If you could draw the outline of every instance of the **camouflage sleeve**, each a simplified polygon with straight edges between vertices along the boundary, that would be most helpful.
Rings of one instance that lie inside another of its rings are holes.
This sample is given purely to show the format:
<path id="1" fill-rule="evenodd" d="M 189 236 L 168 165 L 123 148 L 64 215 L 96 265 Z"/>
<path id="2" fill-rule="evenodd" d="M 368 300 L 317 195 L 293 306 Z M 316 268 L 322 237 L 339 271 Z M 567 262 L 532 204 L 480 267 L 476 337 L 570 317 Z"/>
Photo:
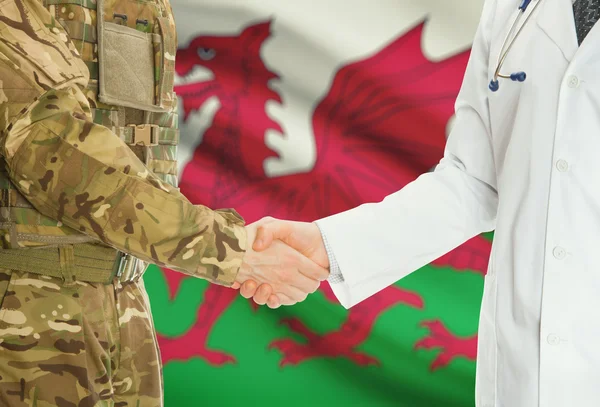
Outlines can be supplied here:
<path id="1" fill-rule="evenodd" d="M 241 264 L 246 245 L 246 235 L 241 217 L 231 210 L 214 211 L 202 206 L 193 205 L 175 189 L 164 183 L 151 173 L 123 141 L 106 128 L 92 123 L 90 107 L 83 92 L 88 80 L 88 71 L 61 27 L 37 0 L 4 0 L 0 4 L 0 146 L 13 183 L 41 213 L 139 258 L 224 285 L 232 285 Z"/>

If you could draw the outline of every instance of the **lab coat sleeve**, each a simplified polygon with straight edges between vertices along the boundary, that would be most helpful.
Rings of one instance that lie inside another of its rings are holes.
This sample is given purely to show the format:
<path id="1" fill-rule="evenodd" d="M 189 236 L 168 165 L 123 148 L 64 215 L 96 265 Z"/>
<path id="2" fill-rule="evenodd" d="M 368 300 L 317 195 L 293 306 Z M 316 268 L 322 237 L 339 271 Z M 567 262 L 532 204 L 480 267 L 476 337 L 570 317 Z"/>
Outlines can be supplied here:
<path id="1" fill-rule="evenodd" d="M 496 0 L 486 0 L 461 89 L 455 105 L 456 115 L 454 126 L 447 142 L 444 156 L 435 171 L 421 176 L 401 190 L 386 197 L 382 202 L 366 204 L 345 212 L 319 220 L 318 224 L 336 258 L 343 275 L 343 282 L 331 284 L 334 293 L 345 308 L 350 308 L 388 286 L 457 247 L 469 239 L 483 232 L 493 230 L 495 226 L 498 199 L 488 104 L 488 66 L 491 29 Z"/>

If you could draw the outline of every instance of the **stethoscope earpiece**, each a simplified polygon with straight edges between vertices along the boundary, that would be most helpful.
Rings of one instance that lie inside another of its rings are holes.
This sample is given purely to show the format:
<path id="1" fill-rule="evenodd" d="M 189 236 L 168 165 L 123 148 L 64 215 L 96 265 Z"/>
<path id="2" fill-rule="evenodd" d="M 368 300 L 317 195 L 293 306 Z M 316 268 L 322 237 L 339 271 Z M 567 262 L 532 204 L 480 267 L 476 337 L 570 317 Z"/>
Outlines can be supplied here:
<path id="1" fill-rule="evenodd" d="M 491 82 L 490 80 L 489 88 L 492 92 L 496 92 L 499 88 L 499 81 L 497 80 L 492 80 Z"/>
<path id="2" fill-rule="evenodd" d="M 526 73 L 524 72 L 517 72 L 512 74 L 511 73 L 510 78 L 511 80 L 520 82 L 524 82 L 526 78 Z"/>

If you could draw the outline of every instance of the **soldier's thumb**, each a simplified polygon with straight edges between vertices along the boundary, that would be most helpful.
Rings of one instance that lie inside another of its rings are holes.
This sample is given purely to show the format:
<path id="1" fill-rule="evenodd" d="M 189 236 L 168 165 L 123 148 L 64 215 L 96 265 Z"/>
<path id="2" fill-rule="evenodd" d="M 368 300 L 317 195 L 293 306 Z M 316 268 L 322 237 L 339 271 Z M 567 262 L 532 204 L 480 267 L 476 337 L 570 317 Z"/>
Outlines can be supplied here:
<path id="1" fill-rule="evenodd" d="M 256 238 L 253 245 L 253 249 L 256 251 L 262 251 L 270 247 L 273 241 L 274 240 L 278 239 L 282 240 L 286 238 L 289 233 L 288 229 L 285 222 L 276 221 L 269 223 L 265 224 L 258 227 Z"/>
<path id="2" fill-rule="evenodd" d="M 255 240 L 253 244 L 253 249 L 256 251 L 261 251 L 265 250 L 269 248 L 274 238 L 273 234 L 273 230 L 271 228 L 267 228 L 267 225 L 263 225 L 258 227 L 257 234 Z"/>

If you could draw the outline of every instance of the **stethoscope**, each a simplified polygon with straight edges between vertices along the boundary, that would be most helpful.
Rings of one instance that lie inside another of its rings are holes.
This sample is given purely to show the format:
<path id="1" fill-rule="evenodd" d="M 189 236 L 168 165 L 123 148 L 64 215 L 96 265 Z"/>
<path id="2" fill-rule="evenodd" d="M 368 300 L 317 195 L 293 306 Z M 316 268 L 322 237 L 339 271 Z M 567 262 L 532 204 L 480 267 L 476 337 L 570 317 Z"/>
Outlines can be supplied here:
<path id="1" fill-rule="evenodd" d="M 489 88 L 492 92 L 496 92 L 499 88 L 499 83 L 498 78 L 510 79 L 513 81 L 523 82 L 526 78 L 526 73 L 521 71 L 513 73 L 509 75 L 504 75 L 499 72 L 506 58 L 509 51 L 522 30 L 539 4 L 541 0 L 537 0 L 531 12 L 527 16 L 514 36 L 513 33 L 532 0 L 522 0 L 513 23 L 502 45 L 499 55 L 493 79 L 489 82 Z M 509 41 L 512 35 L 512 39 Z"/>

